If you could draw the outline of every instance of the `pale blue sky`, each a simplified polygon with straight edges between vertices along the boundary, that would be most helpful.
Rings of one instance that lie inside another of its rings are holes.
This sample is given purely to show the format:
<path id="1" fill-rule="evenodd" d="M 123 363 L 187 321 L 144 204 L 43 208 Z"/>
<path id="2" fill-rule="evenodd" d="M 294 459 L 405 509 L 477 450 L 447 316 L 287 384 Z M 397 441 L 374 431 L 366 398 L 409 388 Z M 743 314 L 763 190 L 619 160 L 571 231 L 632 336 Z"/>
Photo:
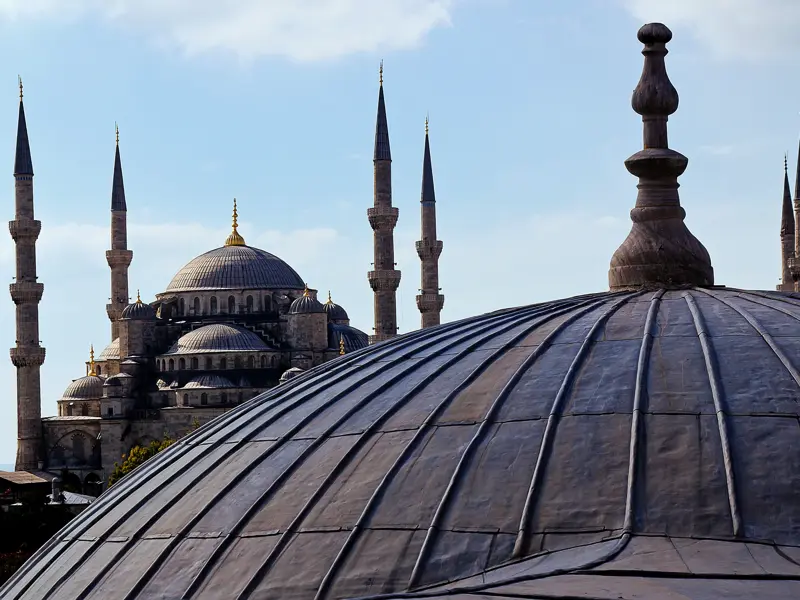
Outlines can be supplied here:
<path id="1" fill-rule="evenodd" d="M 42 370 L 43 415 L 55 414 L 57 399 L 70 380 L 83 374 L 90 342 L 100 351 L 111 339 L 105 309 L 110 283 L 104 252 L 107 247 L 115 120 L 119 122 L 133 262 L 129 282 L 147 301 L 164 289 L 174 273 L 195 255 L 222 244 L 228 232 L 232 197 L 239 198 L 241 231 L 248 242 L 283 257 L 310 283 L 346 307 L 355 326 L 371 331 L 372 296 L 365 277 L 371 261 L 371 232 L 365 214 L 372 201 L 372 154 L 379 60 L 385 59 L 385 88 L 394 170 L 394 201 L 401 211 L 396 236 L 397 258 L 403 277 L 398 299 L 401 333 L 418 328 L 419 316 L 414 302 L 420 271 L 413 243 L 417 238 L 424 117 L 429 111 L 440 237 L 445 245 L 440 264 L 445 322 L 494 309 L 606 289 L 608 260 L 629 229 L 628 213 L 636 197 L 635 181 L 621 163 L 641 146 L 641 123 L 628 104 L 643 63 L 635 32 L 644 21 L 663 19 L 675 32 L 667 67 L 682 101 L 670 124 L 671 145 L 691 159 L 680 189 L 689 227 L 709 249 L 720 285 L 773 289 L 779 277 L 778 233 L 784 151 L 794 170 L 800 119 L 800 89 L 793 72 L 800 54 L 800 8 L 795 0 L 669 0 L 561 0 L 183 0 L 1 0 L 0 5 L 0 130 L 0 167 L 6 165 L 6 187 L 0 187 L 3 220 L 13 219 L 13 155 L 17 108 L 16 75 L 22 74 L 34 166 L 36 211 L 43 224 L 38 250 L 40 279 L 46 287 L 41 305 L 41 338 L 48 355 Z M 0 362 L 0 464 L 13 462 L 15 450 L 15 371 L 7 358 Z M 0 346 L 12 347 L 15 338 L 13 302 L 0 290 Z M 14 268 L 11 236 L 0 234 L 0 273 L 10 283 Z"/>

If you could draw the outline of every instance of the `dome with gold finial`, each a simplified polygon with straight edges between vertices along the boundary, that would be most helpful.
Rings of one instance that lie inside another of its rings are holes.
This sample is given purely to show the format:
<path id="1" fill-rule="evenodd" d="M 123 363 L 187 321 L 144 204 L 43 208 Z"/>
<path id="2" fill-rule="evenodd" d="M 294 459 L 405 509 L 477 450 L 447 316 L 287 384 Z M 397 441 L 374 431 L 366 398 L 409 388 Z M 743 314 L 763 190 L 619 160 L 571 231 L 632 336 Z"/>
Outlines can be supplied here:
<path id="1" fill-rule="evenodd" d="M 82 400 L 91 399 L 97 399 L 103 396 L 103 385 L 105 380 L 97 374 L 96 370 L 93 345 L 90 345 L 90 357 L 87 363 L 88 372 L 86 376 L 73 380 L 67 387 L 62 395 L 62 400 L 73 400 L 78 399 Z"/>
<path id="2" fill-rule="evenodd" d="M 332 322 L 349 322 L 349 317 L 345 309 L 341 306 L 333 302 L 330 291 L 329 290 L 327 300 L 324 304 L 323 307 L 328 316 L 328 320 Z"/>
<path id="3" fill-rule="evenodd" d="M 166 288 L 165 293 L 178 293 L 196 291 L 263 289 L 302 290 L 305 284 L 303 280 L 292 267 L 278 257 L 266 251 L 246 245 L 245 240 L 238 231 L 238 208 L 234 199 L 234 205 L 232 229 L 223 246 L 209 251 L 193 259 L 177 272 Z"/>
<path id="4" fill-rule="evenodd" d="M 305 283 L 303 295 L 292 302 L 288 311 L 290 315 L 298 314 L 321 313 L 325 312 L 324 306 L 311 294 L 307 284 Z"/>
<path id="5" fill-rule="evenodd" d="M 121 319 L 128 320 L 145 320 L 154 319 L 156 316 L 155 310 L 149 304 L 142 302 L 138 289 L 136 302 L 130 304 L 124 308 L 121 314 Z"/>

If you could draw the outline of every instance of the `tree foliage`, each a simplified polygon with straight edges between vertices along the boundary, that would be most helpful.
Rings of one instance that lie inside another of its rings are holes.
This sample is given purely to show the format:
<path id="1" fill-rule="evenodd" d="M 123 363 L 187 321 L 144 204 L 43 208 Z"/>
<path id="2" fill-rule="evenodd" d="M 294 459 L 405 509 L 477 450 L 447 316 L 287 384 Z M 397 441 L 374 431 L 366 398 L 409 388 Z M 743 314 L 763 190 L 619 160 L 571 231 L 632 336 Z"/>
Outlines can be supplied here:
<path id="1" fill-rule="evenodd" d="M 109 476 L 108 481 L 108 487 L 110 487 L 133 470 L 154 456 L 174 443 L 176 441 L 166 435 L 161 441 L 154 441 L 145 446 L 136 445 L 132 447 L 128 453 L 123 455 L 121 463 L 115 462 L 113 470 Z"/>

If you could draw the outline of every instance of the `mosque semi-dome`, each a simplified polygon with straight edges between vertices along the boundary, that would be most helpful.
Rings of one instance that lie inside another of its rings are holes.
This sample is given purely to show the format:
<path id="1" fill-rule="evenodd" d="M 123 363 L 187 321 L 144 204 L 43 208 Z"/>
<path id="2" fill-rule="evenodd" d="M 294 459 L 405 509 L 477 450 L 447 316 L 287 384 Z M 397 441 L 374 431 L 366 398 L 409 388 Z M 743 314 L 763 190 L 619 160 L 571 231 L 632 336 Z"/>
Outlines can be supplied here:
<path id="1" fill-rule="evenodd" d="M 120 360 L 120 342 L 119 338 L 115 338 L 100 354 L 97 361 L 116 360 Z"/>
<path id="2" fill-rule="evenodd" d="M 677 110 L 678 96 L 666 75 L 664 57 L 671 32 L 659 23 L 640 28 L 646 63 L 632 102 L 643 118 L 645 148 L 625 161 L 628 170 L 640 179 L 631 232 L 612 258 L 608 291 L 499 311 L 395 337 L 314 367 L 226 413 L 183 438 L 118 482 L 39 550 L 0 591 L 3 600 L 57 598 L 243 600 L 439 598 L 472 599 L 709 600 L 720 598 L 782 600 L 800 597 L 800 293 L 746 291 L 715 284 L 708 252 L 686 227 L 677 189 L 688 159 L 667 147 L 667 117 Z"/>
<path id="3" fill-rule="evenodd" d="M 240 326 L 232 324 L 219 323 L 204 326 L 194 330 L 180 337 L 166 354 L 173 355 L 212 352 L 262 351 L 271 349 L 257 334 Z"/>
<path id="4" fill-rule="evenodd" d="M 102 397 L 103 393 L 103 385 L 105 380 L 99 376 L 92 374 L 77 379 L 71 382 L 67 387 L 62 395 L 62 399 L 96 399 Z"/>

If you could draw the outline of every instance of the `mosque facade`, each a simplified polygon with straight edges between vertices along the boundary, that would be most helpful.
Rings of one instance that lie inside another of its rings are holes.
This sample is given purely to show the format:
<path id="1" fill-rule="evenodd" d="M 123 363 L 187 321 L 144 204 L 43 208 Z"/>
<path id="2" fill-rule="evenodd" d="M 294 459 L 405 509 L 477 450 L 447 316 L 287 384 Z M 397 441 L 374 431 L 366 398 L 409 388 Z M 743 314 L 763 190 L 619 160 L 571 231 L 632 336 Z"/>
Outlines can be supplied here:
<path id="1" fill-rule="evenodd" d="M 41 417 L 39 372 L 46 352 L 39 346 L 38 305 L 44 290 L 36 275 L 35 242 L 42 224 L 33 217 L 33 169 L 20 81 L 20 103 L 14 176 L 16 188 L 16 219 L 9 224 L 17 249 L 17 274 L 10 291 L 17 308 L 17 346 L 10 351 L 18 376 L 18 449 L 16 469 L 67 477 L 65 483 L 89 493 L 100 493 L 114 464 L 132 447 L 169 437 L 176 439 L 265 391 L 325 362 L 397 335 L 396 292 L 401 272 L 395 269 L 393 231 L 399 214 L 391 199 L 391 157 L 381 68 L 375 147 L 375 199 L 367 214 L 374 233 L 375 258 L 367 278 L 375 297 L 375 325 L 372 337 L 350 325 L 348 311 L 334 302 L 329 291 L 324 302 L 292 267 L 272 253 L 248 245 L 238 230 L 238 207 L 234 198 L 231 233 L 223 244 L 189 261 L 153 300 L 130 299 L 128 271 L 134 256 L 127 239 L 127 206 L 117 128 L 111 200 L 111 247 L 106 253 L 112 287 L 106 314 L 110 322 L 109 344 L 96 354 L 92 346 L 83 376 L 72 381 L 57 402 L 58 415 Z M 436 240 L 435 199 L 426 120 L 422 194 L 422 239 L 416 244 L 423 264 L 419 304 L 423 326 L 438 324 L 443 301 L 438 289 L 438 264 L 442 241 Z"/>

